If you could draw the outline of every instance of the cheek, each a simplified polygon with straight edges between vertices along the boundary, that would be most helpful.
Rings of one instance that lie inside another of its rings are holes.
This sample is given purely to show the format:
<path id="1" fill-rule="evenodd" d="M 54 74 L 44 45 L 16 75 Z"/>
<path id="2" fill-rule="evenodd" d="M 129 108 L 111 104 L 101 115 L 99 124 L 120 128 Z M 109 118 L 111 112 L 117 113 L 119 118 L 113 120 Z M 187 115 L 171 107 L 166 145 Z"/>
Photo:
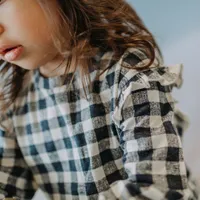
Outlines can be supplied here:
<path id="1" fill-rule="evenodd" d="M 28 13 L 28 11 L 20 16 L 20 15 L 18 16 L 17 25 L 19 31 L 22 32 L 23 37 L 34 41 L 31 42 L 37 42 L 38 39 L 38 42 L 47 41 L 51 41 L 51 36 L 50 29 L 48 25 L 47 20 L 42 12 L 43 11 L 36 7 L 35 9 L 30 9 Z"/>
<path id="2" fill-rule="evenodd" d="M 16 23 L 16 28 L 20 31 L 16 31 L 19 32 L 18 36 L 18 40 L 25 46 L 35 46 L 43 48 L 43 47 L 47 46 L 50 48 L 53 44 L 51 36 L 51 34 L 48 30 L 48 28 L 46 24 L 42 23 L 43 22 L 38 23 L 34 21 L 29 19 L 30 20 L 21 20 L 17 25 Z"/>

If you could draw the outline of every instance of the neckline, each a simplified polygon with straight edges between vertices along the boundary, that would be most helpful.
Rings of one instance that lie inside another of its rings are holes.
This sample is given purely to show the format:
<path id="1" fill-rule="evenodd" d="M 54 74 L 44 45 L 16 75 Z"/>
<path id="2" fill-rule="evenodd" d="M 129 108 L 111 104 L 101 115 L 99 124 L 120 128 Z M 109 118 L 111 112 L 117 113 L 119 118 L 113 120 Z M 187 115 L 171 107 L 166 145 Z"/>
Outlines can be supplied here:
<path id="1" fill-rule="evenodd" d="M 51 89 L 53 88 L 60 87 L 67 84 L 71 79 L 73 75 L 73 72 L 68 73 L 68 74 L 52 77 L 45 77 L 40 73 L 39 69 L 36 69 L 34 73 L 35 81 L 35 82 L 37 86 L 37 88 Z M 75 71 L 75 75 L 76 77 L 76 73 Z"/>
<path id="2" fill-rule="evenodd" d="M 61 87 L 62 86 L 67 85 L 68 82 L 69 84 L 74 73 L 74 78 L 72 83 L 77 79 L 78 73 L 77 71 L 62 75 L 53 77 L 45 77 L 40 73 L 39 68 L 38 68 L 34 70 L 34 83 L 38 89 L 52 89 L 57 87 Z M 92 66 L 89 67 L 90 73 L 91 73 L 96 70 L 94 66 L 99 63 L 106 53 L 105 51 L 99 51 L 92 59 Z M 109 53 L 109 52 L 110 51 L 106 52 Z"/>

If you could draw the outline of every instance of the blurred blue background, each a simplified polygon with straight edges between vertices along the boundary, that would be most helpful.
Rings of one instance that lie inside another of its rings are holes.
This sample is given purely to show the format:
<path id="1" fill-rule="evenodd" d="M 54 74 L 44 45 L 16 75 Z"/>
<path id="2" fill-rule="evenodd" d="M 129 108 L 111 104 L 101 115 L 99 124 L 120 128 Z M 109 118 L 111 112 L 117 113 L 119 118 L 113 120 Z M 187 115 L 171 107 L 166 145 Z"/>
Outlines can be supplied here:
<path id="1" fill-rule="evenodd" d="M 175 98 L 179 101 L 179 107 L 189 116 L 191 124 L 184 137 L 184 144 L 183 142 L 185 157 L 187 162 L 197 180 L 200 180 L 200 156 L 197 155 L 200 153 L 200 126 L 199 128 L 200 120 L 200 44 L 200 0 L 170 0 L 166 1 L 156 0 L 127 0 L 134 7 L 145 24 L 154 35 L 163 53 L 166 65 L 171 65 L 180 63 L 184 63 L 184 70 L 183 74 L 184 82 L 182 88 L 174 91 Z M 33 200 L 39 200 L 44 199 L 43 195 L 39 191 Z"/>
<path id="2" fill-rule="evenodd" d="M 158 40 L 158 42 L 161 46 L 165 46 L 170 42 L 176 42 L 180 38 L 187 37 L 189 34 L 200 31 L 200 0 L 175 0 L 177 1 L 170 0 L 166 1 L 156 0 L 146 1 L 148 0 L 127 0 L 136 10 L 146 25 L 151 31 Z"/>

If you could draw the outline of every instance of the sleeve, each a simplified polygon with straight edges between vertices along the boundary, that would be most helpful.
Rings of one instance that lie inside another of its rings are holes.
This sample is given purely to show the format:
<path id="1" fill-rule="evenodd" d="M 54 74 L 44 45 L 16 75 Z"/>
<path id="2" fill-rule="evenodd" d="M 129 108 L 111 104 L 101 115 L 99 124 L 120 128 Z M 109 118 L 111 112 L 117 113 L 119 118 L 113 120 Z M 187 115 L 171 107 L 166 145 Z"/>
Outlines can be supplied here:
<path id="1" fill-rule="evenodd" d="M 17 142 L 16 139 L 13 134 L 10 133 L 4 129 L 0 126 L 0 199 L 4 199 L 6 197 L 17 197 L 20 199 L 32 199 L 36 191 L 37 187 L 35 182 L 34 181 L 32 172 L 29 169 L 26 164 Z"/>
<path id="2" fill-rule="evenodd" d="M 152 81 L 148 81 L 148 76 L 143 73 L 138 73 L 137 78 L 140 81 L 135 81 L 136 77 L 134 77 L 134 81 L 130 81 L 120 95 L 119 104 L 115 109 L 113 116 L 113 120 L 118 130 L 120 144 L 123 150 L 123 164 L 128 178 L 125 180 L 120 180 L 111 184 L 109 192 L 99 196 L 99 199 L 141 200 L 173 200 L 179 199 L 190 200 L 188 199 L 196 200 L 188 186 L 185 163 L 183 156 L 183 152 L 180 138 L 177 132 L 176 126 L 174 124 L 174 101 L 171 95 L 171 85 L 163 84 L 152 75 Z M 152 73 L 151 69 L 147 73 L 148 74 Z"/>

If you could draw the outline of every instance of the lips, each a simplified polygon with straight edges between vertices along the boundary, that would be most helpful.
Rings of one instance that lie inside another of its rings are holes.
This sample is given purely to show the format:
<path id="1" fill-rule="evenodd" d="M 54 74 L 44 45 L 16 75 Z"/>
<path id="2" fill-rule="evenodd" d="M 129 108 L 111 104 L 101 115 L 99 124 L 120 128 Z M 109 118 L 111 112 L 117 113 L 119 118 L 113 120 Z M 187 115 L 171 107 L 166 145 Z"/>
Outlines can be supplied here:
<path id="1" fill-rule="evenodd" d="M 5 45 L 1 47 L 0 48 L 0 54 L 4 56 L 5 54 L 11 50 L 20 46 L 21 45 L 14 45 L 16 46 L 12 45 L 13 46 L 9 45 Z"/>

